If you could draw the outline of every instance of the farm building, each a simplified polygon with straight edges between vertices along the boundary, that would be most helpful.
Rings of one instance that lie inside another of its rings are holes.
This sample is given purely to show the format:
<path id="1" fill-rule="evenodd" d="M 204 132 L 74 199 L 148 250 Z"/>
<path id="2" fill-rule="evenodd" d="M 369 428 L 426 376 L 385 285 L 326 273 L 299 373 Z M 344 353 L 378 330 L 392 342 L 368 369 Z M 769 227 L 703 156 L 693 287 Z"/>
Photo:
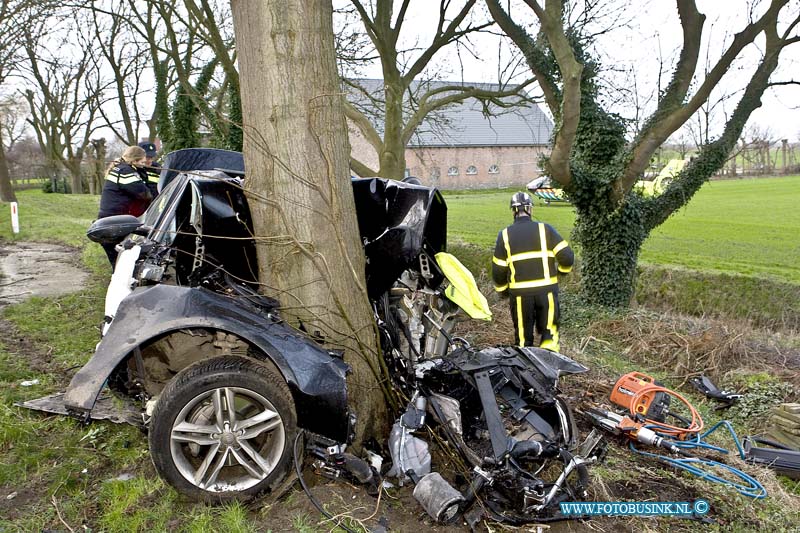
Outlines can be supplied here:
<path id="1" fill-rule="evenodd" d="M 507 109 L 491 103 L 487 107 L 488 113 L 484 113 L 484 105 L 477 99 L 472 98 L 449 106 L 429 115 L 418 128 L 406 147 L 406 175 L 418 177 L 423 184 L 448 189 L 487 188 L 523 185 L 540 174 L 538 162 L 541 156 L 549 153 L 553 124 L 536 103 Z M 369 117 L 379 134 L 383 131 L 380 115 L 377 111 L 383 92 L 383 81 L 379 79 L 356 80 L 363 92 L 350 89 L 348 99 Z M 349 124 L 352 156 L 371 168 L 378 169 L 378 154 L 353 124 Z M 462 82 L 428 82 L 424 88 L 429 89 L 447 85 L 456 85 Z M 501 90 L 497 84 L 462 84 L 490 90 Z M 420 93 L 419 86 L 412 86 L 412 92 Z"/>

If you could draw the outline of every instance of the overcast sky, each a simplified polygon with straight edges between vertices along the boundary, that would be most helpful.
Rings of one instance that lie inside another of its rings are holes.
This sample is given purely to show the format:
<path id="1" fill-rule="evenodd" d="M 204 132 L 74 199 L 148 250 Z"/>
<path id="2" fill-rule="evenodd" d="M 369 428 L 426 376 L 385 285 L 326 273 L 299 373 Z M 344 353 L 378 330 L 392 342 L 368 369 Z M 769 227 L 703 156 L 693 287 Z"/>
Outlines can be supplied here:
<path id="1" fill-rule="evenodd" d="M 606 4 L 602 11 L 607 17 L 599 23 L 604 27 L 616 22 L 615 29 L 597 38 L 596 49 L 605 68 L 604 78 L 613 88 L 609 95 L 615 98 L 625 93 L 626 99 L 615 104 L 613 110 L 628 118 L 635 116 L 635 92 L 642 107 L 654 107 L 659 78 L 659 66 L 663 65 L 661 87 L 665 85 L 681 45 L 681 29 L 674 0 L 592 0 Z M 463 49 L 460 54 L 452 47 L 435 58 L 428 73 L 441 79 L 474 82 L 496 82 L 498 78 L 498 64 L 508 59 L 515 48 L 500 36 L 487 33 L 472 37 L 473 50 L 479 57 L 473 57 Z M 747 24 L 748 6 L 755 2 L 762 12 L 769 0 L 698 0 L 699 10 L 707 15 L 699 69 L 701 73 L 707 58 L 713 65 L 734 34 Z M 794 143 L 800 141 L 800 85 L 769 88 L 763 99 L 763 106 L 752 114 L 748 125 L 770 128 L 774 140 L 785 138 Z M 730 97 L 715 108 L 716 132 L 720 130 L 724 117 L 732 111 L 760 56 L 759 47 L 750 46 L 744 56 L 736 62 L 711 99 L 714 103 L 726 94 Z M 426 46 L 430 41 L 437 22 L 439 1 L 430 0 L 412 0 L 401 38 L 401 44 L 409 48 Z M 773 75 L 773 80 L 800 79 L 800 43 L 796 43 L 782 52 L 780 70 Z M 534 24 L 534 18 L 529 8 L 519 0 L 510 0 L 514 17 L 521 23 Z M 361 76 L 382 78 L 380 66 L 376 63 L 362 71 Z M 483 0 L 478 0 L 475 19 L 484 22 L 488 17 Z M 791 0 L 783 13 L 800 12 L 800 0 Z M 531 74 L 523 63 L 516 79 L 518 81 Z M 334 0 L 334 6 L 350 6 L 350 0 Z M 138 102 L 145 116 L 151 111 L 149 104 Z M 464 1 L 454 0 L 452 14 Z M 620 14 L 614 11 L 617 6 L 625 7 Z M 148 131 L 139 131 L 141 137 Z M 371 0 L 361 0 L 368 5 Z"/>
<path id="2" fill-rule="evenodd" d="M 597 49 L 602 55 L 602 63 L 608 69 L 604 75 L 611 83 L 624 88 L 637 87 L 640 104 L 654 106 L 659 76 L 659 66 L 662 62 L 665 69 L 661 79 L 663 88 L 682 41 L 680 24 L 674 0 L 630 0 L 627 7 L 616 20 L 626 24 L 597 39 Z M 741 30 L 747 22 L 748 6 L 754 2 L 743 0 L 698 0 L 698 9 L 707 16 L 698 71 L 702 72 L 707 56 L 710 64 L 714 63 L 737 31 Z M 476 59 L 465 53 L 457 54 L 452 50 L 438 59 L 431 70 L 446 79 L 462 79 L 477 82 L 497 82 L 498 48 L 501 38 L 483 34 L 473 39 L 481 58 Z M 763 99 L 763 106 L 754 112 L 749 123 L 770 128 L 774 138 L 787 138 L 791 142 L 800 141 L 800 85 L 769 88 Z M 728 99 L 714 108 L 718 130 L 726 113 L 732 111 L 760 56 L 757 48 L 751 46 L 725 77 L 712 98 L 714 102 L 728 94 Z M 439 2 L 424 2 L 417 0 L 412 2 L 400 40 L 409 46 L 426 44 L 435 29 Z M 773 75 L 773 81 L 792 79 L 792 73 L 800 72 L 800 43 L 796 43 L 782 52 L 780 70 Z M 512 1 L 512 13 L 516 18 L 533 22 L 532 14 L 526 5 L 514 6 Z M 630 119 L 634 114 L 632 96 L 628 103 L 618 104 L 615 110 Z M 790 14 L 800 8 L 800 0 L 792 0 L 783 12 Z M 370 77 L 382 77 L 378 64 L 364 71 Z M 620 5 L 622 1 L 605 0 L 609 6 Z M 763 1 L 758 13 L 762 12 L 768 1 Z"/>

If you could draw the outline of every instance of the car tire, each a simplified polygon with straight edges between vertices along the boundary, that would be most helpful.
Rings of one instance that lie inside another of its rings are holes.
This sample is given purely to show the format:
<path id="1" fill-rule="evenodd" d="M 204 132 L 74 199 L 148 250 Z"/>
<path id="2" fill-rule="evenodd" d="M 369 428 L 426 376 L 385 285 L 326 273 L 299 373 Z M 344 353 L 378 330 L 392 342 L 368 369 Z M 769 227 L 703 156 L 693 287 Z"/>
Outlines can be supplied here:
<path id="1" fill-rule="evenodd" d="M 168 383 L 159 397 L 150 421 L 149 444 L 152 461 L 161 477 L 180 493 L 192 499 L 211 502 L 251 499 L 271 490 L 284 479 L 291 466 L 293 441 L 297 433 L 297 420 L 295 407 L 288 385 L 272 364 L 241 357 L 226 356 L 199 362 L 183 370 Z"/>

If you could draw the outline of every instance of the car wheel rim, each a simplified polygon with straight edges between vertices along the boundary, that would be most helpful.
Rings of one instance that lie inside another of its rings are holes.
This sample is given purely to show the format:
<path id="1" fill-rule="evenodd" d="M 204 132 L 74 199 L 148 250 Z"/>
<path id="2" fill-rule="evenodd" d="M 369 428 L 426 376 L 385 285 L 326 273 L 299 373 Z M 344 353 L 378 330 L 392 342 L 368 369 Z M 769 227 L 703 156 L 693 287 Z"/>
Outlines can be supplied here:
<path id="1" fill-rule="evenodd" d="M 252 390 L 236 387 L 220 387 L 199 394 L 184 406 L 176 418 L 170 433 L 170 448 L 173 461 L 182 476 L 196 487 L 211 492 L 229 492 L 246 490 L 262 481 L 274 470 L 283 454 L 286 436 L 284 423 L 277 410 L 270 401 Z"/>

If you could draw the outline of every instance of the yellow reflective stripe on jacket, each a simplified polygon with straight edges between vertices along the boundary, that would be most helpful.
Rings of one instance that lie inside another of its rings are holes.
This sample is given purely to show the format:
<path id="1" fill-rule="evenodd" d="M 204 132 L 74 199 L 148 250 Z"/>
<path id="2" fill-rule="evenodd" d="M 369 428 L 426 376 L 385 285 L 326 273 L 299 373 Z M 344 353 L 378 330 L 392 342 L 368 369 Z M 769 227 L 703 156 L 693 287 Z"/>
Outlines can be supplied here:
<path id="1" fill-rule="evenodd" d="M 508 288 L 513 289 L 519 289 L 541 287 L 558 284 L 558 277 L 552 277 L 548 278 L 531 281 L 519 282 L 513 282 L 509 283 Z"/>
<path id="2" fill-rule="evenodd" d="M 509 283 L 501 287 L 496 287 L 495 290 L 501 292 L 507 289 L 519 289 L 543 287 L 557 284 L 558 280 L 557 276 L 551 276 L 549 261 L 549 257 L 555 257 L 556 250 L 552 251 L 547 249 L 546 233 L 546 226 L 542 223 L 537 223 L 539 232 L 541 250 L 537 251 L 524 252 L 512 255 L 508 238 L 507 228 L 503 230 L 502 236 L 507 256 L 507 265 L 510 269 Z M 516 281 L 516 273 L 514 265 L 515 261 L 534 259 L 540 259 L 542 260 L 544 277 L 540 279 L 528 281 Z M 499 265 L 506 266 L 498 261 L 493 257 L 493 261 Z M 561 242 L 566 246 L 566 241 Z"/>
<path id="3" fill-rule="evenodd" d="M 160 178 L 160 173 L 150 172 L 148 170 L 147 175 L 147 181 L 151 183 L 158 183 Z"/>
<path id="4" fill-rule="evenodd" d="M 555 257 L 555 255 L 553 252 L 545 250 L 546 251 L 537 251 L 525 252 L 512 255 L 509 259 L 511 261 L 520 261 L 530 259 L 540 258 Z"/>
<path id="5" fill-rule="evenodd" d="M 106 175 L 106 180 L 112 181 L 112 182 L 124 185 L 134 183 L 141 180 L 140 176 L 136 173 L 120 175 L 113 172 L 113 171 Z"/>
<path id="6" fill-rule="evenodd" d="M 572 266 L 563 266 L 559 265 L 558 267 L 558 271 L 562 273 L 568 273 L 572 271 Z"/>
<path id="7" fill-rule="evenodd" d="M 508 237 L 508 230 L 509 229 L 505 228 L 502 233 L 504 245 L 506 252 L 506 256 L 508 259 L 508 265 L 510 270 L 510 274 L 509 278 L 512 285 L 515 280 L 515 269 L 514 265 L 513 260 L 510 260 L 511 255 L 509 242 Z"/>
<path id="8" fill-rule="evenodd" d="M 499 266 L 506 267 L 508 266 L 508 262 L 504 260 L 498 259 L 499 258 L 493 256 L 492 261 L 493 263 L 498 265 Z"/>
<path id="9" fill-rule="evenodd" d="M 556 254 L 563 249 L 569 246 L 567 240 L 563 240 L 553 248 L 553 253 Z"/>
<path id="10" fill-rule="evenodd" d="M 549 263 L 547 255 L 546 256 L 547 248 L 546 231 L 544 223 L 538 223 L 541 250 L 542 254 L 543 272 L 543 277 L 545 280 L 551 277 Z"/>
<path id="11" fill-rule="evenodd" d="M 506 284 L 502 286 L 495 286 L 495 291 L 498 292 L 502 292 L 508 289 L 510 285 Z"/>

